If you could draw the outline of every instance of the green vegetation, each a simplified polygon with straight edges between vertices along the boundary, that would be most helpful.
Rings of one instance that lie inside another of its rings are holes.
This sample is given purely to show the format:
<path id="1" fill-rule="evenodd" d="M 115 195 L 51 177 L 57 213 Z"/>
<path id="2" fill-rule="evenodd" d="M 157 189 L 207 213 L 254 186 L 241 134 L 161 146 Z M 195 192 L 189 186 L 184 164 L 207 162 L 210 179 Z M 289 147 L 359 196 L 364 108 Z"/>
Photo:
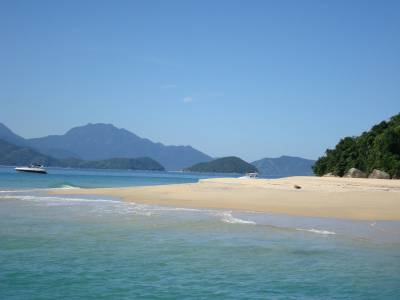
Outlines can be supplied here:
<path id="1" fill-rule="evenodd" d="M 213 161 L 201 163 L 196 164 L 190 167 L 185 169 L 185 171 L 200 172 L 208 172 L 213 173 L 211 172 L 222 173 L 241 173 L 258 172 L 256 167 L 248 163 L 237 157 L 226 157 L 213 160 Z"/>
<path id="2" fill-rule="evenodd" d="M 315 174 L 320 176 L 330 172 L 338 176 L 342 176 L 348 170 L 353 167 L 369 173 L 376 169 L 387 172 L 393 177 L 400 178 L 400 114 L 397 114 L 388 121 L 384 121 L 372 127 L 370 131 L 364 132 L 360 137 L 346 137 L 339 141 L 334 150 L 328 149 L 325 155 L 318 159 L 313 168 Z"/>
<path id="3" fill-rule="evenodd" d="M 128 158 L 113 158 L 105 160 L 89 161 L 74 158 L 62 159 L 57 159 L 40 153 L 30 148 L 17 146 L 11 144 L 0 139 L 0 165 L 20 165 L 41 164 L 47 166 L 67 167 L 78 168 L 109 169 L 120 169 L 143 170 L 163 171 L 164 167 L 154 160 L 148 157 L 134 158 L 136 159 Z"/>

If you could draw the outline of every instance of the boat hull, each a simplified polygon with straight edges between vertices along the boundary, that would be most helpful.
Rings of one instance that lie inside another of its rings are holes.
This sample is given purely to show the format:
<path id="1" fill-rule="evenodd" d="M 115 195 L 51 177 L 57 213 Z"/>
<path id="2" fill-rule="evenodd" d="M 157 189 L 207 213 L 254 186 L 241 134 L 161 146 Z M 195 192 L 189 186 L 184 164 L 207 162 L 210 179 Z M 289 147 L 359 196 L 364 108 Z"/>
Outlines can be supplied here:
<path id="1" fill-rule="evenodd" d="M 32 173 L 47 174 L 47 171 L 42 169 L 36 168 L 16 168 L 14 169 L 18 172 L 27 172 Z"/>

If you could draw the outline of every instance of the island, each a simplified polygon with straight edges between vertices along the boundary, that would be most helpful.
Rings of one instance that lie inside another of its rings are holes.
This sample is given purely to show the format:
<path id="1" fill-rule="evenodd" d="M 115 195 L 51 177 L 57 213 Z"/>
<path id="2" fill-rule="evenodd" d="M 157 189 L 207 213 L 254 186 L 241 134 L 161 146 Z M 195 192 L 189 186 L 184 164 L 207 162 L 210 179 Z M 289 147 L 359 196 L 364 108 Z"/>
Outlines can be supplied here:
<path id="1" fill-rule="evenodd" d="M 258 169 L 254 166 L 237 157 L 233 156 L 228 156 L 230 157 L 225 157 L 216 159 L 209 162 L 198 163 L 183 170 L 185 171 L 196 172 L 219 173 L 241 173 L 239 174 L 258 172 Z"/>

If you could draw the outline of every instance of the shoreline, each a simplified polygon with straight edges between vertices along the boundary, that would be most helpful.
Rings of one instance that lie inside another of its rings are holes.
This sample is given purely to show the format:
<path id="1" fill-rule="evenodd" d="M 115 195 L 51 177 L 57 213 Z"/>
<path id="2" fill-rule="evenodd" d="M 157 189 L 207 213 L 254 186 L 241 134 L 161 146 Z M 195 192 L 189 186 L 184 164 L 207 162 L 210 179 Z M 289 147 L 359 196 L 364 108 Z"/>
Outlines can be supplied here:
<path id="1" fill-rule="evenodd" d="M 343 178 L 296 176 L 276 179 L 211 178 L 201 180 L 197 183 L 192 183 L 146 186 L 109 188 L 75 189 L 57 189 L 49 191 L 50 194 L 79 195 L 94 195 L 116 197 L 128 202 L 133 202 L 142 204 L 207 209 L 224 209 L 238 211 L 256 212 L 311 217 L 321 217 L 356 220 L 383 221 L 400 221 L 400 181 L 394 180 Z M 295 189 L 293 185 L 299 185 L 301 189 Z"/>

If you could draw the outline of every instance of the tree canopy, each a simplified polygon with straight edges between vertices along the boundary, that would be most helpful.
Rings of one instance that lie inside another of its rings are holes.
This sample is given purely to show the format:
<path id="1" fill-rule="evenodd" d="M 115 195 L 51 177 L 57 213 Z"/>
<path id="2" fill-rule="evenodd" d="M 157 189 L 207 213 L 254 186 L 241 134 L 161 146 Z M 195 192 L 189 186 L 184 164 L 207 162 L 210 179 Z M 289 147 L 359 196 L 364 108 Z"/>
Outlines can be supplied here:
<path id="1" fill-rule="evenodd" d="M 230 157 L 225 157 L 213 160 L 214 161 L 208 162 L 200 163 L 185 169 L 186 171 L 199 172 L 208 172 L 213 173 L 211 172 L 222 173 L 241 173 L 258 172 L 256 167 L 248 163 L 237 157 L 232 156 Z"/>
<path id="2" fill-rule="evenodd" d="M 315 174 L 321 176 L 330 172 L 338 176 L 343 176 L 346 171 L 353 167 L 361 170 L 367 173 L 371 173 L 374 169 L 378 169 L 387 172 L 393 177 L 400 178 L 400 114 L 397 114 L 388 121 L 383 121 L 357 137 L 346 137 L 340 140 L 334 149 L 327 149 L 325 155 L 319 158 L 316 162 L 313 168 Z"/>

